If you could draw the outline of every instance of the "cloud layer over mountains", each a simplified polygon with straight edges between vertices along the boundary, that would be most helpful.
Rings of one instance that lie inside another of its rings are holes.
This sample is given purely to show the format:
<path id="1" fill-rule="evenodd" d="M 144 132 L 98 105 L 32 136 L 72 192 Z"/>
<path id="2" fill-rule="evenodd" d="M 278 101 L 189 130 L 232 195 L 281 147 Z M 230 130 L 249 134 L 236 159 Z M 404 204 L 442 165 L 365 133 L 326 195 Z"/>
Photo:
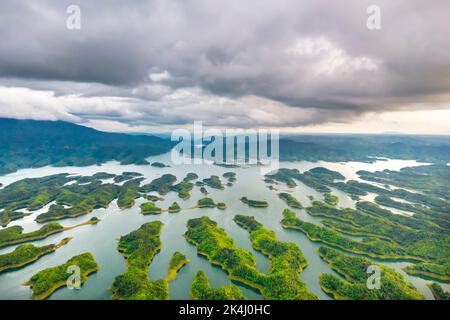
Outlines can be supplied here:
<path id="1" fill-rule="evenodd" d="M 144 1 L 100 1 L 46 0 L 37 2 L 17 0 L 0 2 L 0 117 L 56 119 L 110 126 L 118 130 L 134 128 L 168 128 L 188 124 L 201 119 L 206 125 L 226 127 L 297 127 L 330 123 L 350 123 L 368 114 L 381 114 L 387 112 L 450 109 L 450 25 L 448 17 L 450 2 L 445 0 L 429 2 L 419 0 L 333 1 L 318 0 L 302 1 L 295 0 L 221 1 L 204 0 Z M 71 3 L 81 7 L 81 30 L 67 30 L 66 25 L 66 9 Z M 381 8 L 381 30 L 368 30 L 366 8 L 373 3 Z"/>

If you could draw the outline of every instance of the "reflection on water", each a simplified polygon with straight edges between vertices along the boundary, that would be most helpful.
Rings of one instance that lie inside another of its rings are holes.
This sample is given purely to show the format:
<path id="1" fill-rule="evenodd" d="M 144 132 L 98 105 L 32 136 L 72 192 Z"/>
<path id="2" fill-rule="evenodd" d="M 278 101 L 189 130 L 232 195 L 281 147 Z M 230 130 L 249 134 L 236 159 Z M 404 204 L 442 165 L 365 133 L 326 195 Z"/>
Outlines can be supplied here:
<path id="1" fill-rule="evenodd" d="M 109 162 L 101 166 L 77 167 L 46 167 L 35 169 L 27 169 L 0 177 L 0 183 L 6 185 L 22 179 L 40 177 L 60 173 L 67 173 L 81 175 L 92 175 L 98 172 L 119 174 L 125 171 L 141 172 L 146 179 L 146 183 L 166 173 L 174 174 L 180 180 L 184 178 L 187 172 L 196 172 L 201 180 L 214 174 L 219 176 L 228 171 L 237 172 L 237 180 L 232 187 L 227 187 L 222 191 L 207 187 L 210 196 L 217 202 L 225 202 L 228 206 L 227 210 L 207 209 L 198 209 L 155 215 L 144 216 L 139 213 L 139 204 L 144 201 L 139 199 L 133 208 L 120 210 L 114 201 L 108 209 L 101 209 L 84 216 L 60 221 L 63 226 L 70 226 L 85 221 L 94 215 L 102 219 L 99 224 L 85 226 L 51 236 L 45 240 L 33 242 L 37 245 L 55 243 L 68 236 L 74 237 L 70 243 L 51 254 L 24 268 L 0 275 L 0 299 L 29 299 L 31 295 L 29 288 L 21 285 L 35 273 L 45 268 L 63 263 L 74 255 L 89 251 L 93 253 L 101 268 L 97 273 L 92 275 L 80 290 L 60 289 L 52 295 L 50 299 L 108 299 L 112 296 L 108 289 L 116 276 L 125 270 L 124 258 L 116 251 L 117 240 L 120 236 L 130 232 L 146 222 L 157 220 L 164 222 L 161 238 L 163 245 L 161 252 L 155 256 L 149 270 L 150 279 L 155 280 L 166 276 L 170 258 L 175 251 L 179 251 L 186 255 L 190 261 L 179 273 L 178 277 L 170 285 L 172 299 L 189 299 L 189 289 L 195 273 L 201 269 L 207 274 L 213 287 L 231 283 L 224 271 L 210 264 L 204 257 L 198 256 L 195 246 L 187 243 L 183 237 L 186 227 L 187 220 L 206 215 L 218 223 L 235 241 L 237 245 L 250 251 L 256 256 L 258 268 L 264 272 L 269 272 L 269 259 L 253 249 L 247 232 L 235 224 L 232 219 L 237 214 L 252 215 L 266 227 L 275 231 L 281 241 L 297 242 L 308 261 L 309 265 L 301 274 L 309 289 L 322 299 L 330 299 L 319 287 L 318 276 L 322 273 L 334 273 L 317 254 L 320 244 L 312 242 L 302 233 L 283 229 L 278 222 L 282 219 L 282 211 L 287 205 L 277 196 L 277 192 L 267 189 L 258 167 L 229 169 L 211 165 L 180 165 L 163 168 L 157 168 L 146 165 L 121 165 L 115 162 Z M 309 162 L 282 162 L 279 167 L 296 168 L 302 172 L 318 166 L 322 166 L 340 172 L 348 179 L 358 179 L 356 172 L 360 170 L 397 170 L 406 166 L 421 165 L 414 161 L 388 160 L 371 164 L 352 162 L 347 163 Z M 176 200 L 183 208 L 193 207 L 203 195 L 196 186 L 188 200 L 179 199 L 176 193 L 172 192 L 164 196 L 164 200 L 158 203 L 158 207 L 167 208 Z M 310 196 L 319 199 L 324 198 L 320 193 L 298 182 L 298 186 L 292 190 L 295 197 L 306 206 L 311 204 Z M 10 225 L 22 225 L 26 232 L 38 229 L 41 225 L 34 222 L 37 212 Z M 268 200 L 270 207 L 261 209 L 249 207 L 238 200 L 242 195 L 252 199 Z M 415 277 L 406 276 L 428 298 L 433 298 L 426 284 L 430 281 Z M 341 191 L 334 189 L 331 192 L 339 197 L 338 207 L 354 207 L 354 201 Z M 236 283 L 249 299 L 261 299 L 260 294 L 252 289 L 240 284 Z M 310 216 L 303 210 L 295 210 L 301 219 L 321 225 L 320 220 Z M 149 158 L 150 163 L 156 161 L 170 164 L 170 154 Z M 402 263 L 383 263 L 401 270 Z M 14 247 L 0 249 L 0 255 L 12 251 Z M 286 186 L 279 184 L 274 187 L 286 190 Z M 359 242 L 362 237 L 352 237 Z"/>

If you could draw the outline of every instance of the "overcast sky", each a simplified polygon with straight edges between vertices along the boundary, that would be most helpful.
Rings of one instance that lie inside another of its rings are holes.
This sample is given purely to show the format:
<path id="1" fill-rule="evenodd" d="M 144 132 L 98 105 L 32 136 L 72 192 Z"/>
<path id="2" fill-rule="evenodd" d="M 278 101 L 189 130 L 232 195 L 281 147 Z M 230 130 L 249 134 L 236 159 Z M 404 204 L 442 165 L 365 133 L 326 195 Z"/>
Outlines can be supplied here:
<path id="1" fill-rule="evenodd" d="M 0 1 L 0 117 L 35 119 L 65 120 L 109 131 L 142 131 L 169 130 L 192 125 L 193 121 L 202 121 L 206 126 L 251 128 L 276 127 L 286 131 L 309 132 L 388 132 L 450 134 L 450 0 L 394 0 L 348 0 L 344 1 L 316 0 L 238 0 L 84 1 L 69 0 L 37 1 Z M 67 7 L 73 4 L 81 7 L 81 30 L 70 30 L 66 27 Z M 366 25 L 368 17 L 366 10 L 370 4 L 381 8 L 381 30 L 369 30 Z"/>

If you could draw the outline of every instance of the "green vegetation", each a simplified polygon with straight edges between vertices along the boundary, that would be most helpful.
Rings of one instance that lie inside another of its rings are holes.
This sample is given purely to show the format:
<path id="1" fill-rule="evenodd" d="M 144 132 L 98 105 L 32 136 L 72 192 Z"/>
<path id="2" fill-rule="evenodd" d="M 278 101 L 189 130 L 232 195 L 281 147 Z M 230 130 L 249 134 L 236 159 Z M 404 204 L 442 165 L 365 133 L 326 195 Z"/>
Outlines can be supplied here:
<path id="1" fill-rule="evenodd" d="M 246 299 L 243 293 L 237 286 L 233 285 L 226 285 L 222 287 L 218 288 L 213 288 L 209 282 L 207 275 L 202 271 L 200 271 L 195 274 L 193 283 L 191 287 L 190 292 L 191 297 L 195 300 L 244 300 Z"/>
<path id="2" fill-rule="evenodd" d="M 198 179 L 199 176 L 195 173 L 191 172 L 189 172 L 184 179 L 184 180 L 189 181 L 195 180 Z"/>
<path id="3" fill-rule="evenodd" d="M 141 187 L 140 191 L 144 193 L 152 192 L 155 191 L 159 193 L 160 195 L 164 195 L 168 193 L 171 189 L 173 185 L 176 181 L 177 180 L 176 176 L 175 176 L 171 174 L 165 174 L 158 178 L 154 179 L 152 182 Z"/>
<path id="4" fill-rule="evenodd" d="M 72 266 L 76 266 L 80 268 L 81 279 L 81 283 L 84 283 L 87 279 L 88 275 L 99 270 L 99 267 L 95 261 L 93 255 L 90 253 L 85 253 L 73 257 L 64 264 L 58 266 L 45 269 L 32 276 L 29 281 L 24 284 L 30 286 L 33 291 L 32 298 L 38 300 L 46 299 L 50 295 L 59 288 L 65 286 L 68 279 L 72 274 L 68 268 Z"/>
<path id="5" fill-rule="evenodd" d="M 66 122 L 56 121 L 44 121 L 0 119 L 0 126 L 2 130 L 0 137 L 0 174 L 10 173 L 22 168 L 43 167 L 48 165 L 61 166 L 85 166 L 98 164 L 113 160 L 118 161 L 122 164 L 149 164 L 145 159 L 150 156 L 169 152 L 174 144 L 169 140 L 151 136 L 101 132 L 93 129 Z"/>
<path id="6" fill-rule="evenodd" d="M 149 266 L 155 256 L 159 251 L 162 245 L 160 238 L 160 233 L 164 223 L 158 221 L 154 221 L 143 224 L 140 228 L 120 238 L 118 247 L 118 251 L 126 258 L 127 266 L 125 273 L 116 277 L 112 285 L 113 299 L 130 300 L 162 300 L 169 299 L 169 289 L 168 282 L 174 279 L 177 273 L 188 261 L 185 256 L 177 252 L 173 255 L 170 264 L 167 278 L 153 281 L 147 275 Z"/>
<path id="7" fill-rule="evenodd" d="M 295 197 L 288 193 L 283 192 L 278 194 L 279 198 L 286 202 L 289 207 L 294 208 L 301 209 L 303 208 L 301 204 Z"/>
<path id="8" fill-rule="evenodd" d="M 168 211 L 173 213 L 180 212 L 181 210 L 181 208 L 177 202 L 173 202 L 171 206 L 169 207 Z"/>
<path id="9" fill-rule="evenodd" d="M 269 205 L 267 201 L 261 200 L 251 200 L 246 197 L 242 197 L 240 200 L 244 203 L 248 205 L 248 206 L 255 207 L 268 207 Z"/>
<path id="10" fill-rule="evenodd" d="M 130 180 L 137 177 L 141 177 L 142 175 L 141 173 L 133 172 L 123 172 L 122 174 L 114 177 L 114 182 L 116 183 L 120 183 L 125 181 Z"/>
<path id="11" fill-rule="evenodd" d="M 403 270 L 410 275 L 427 277 L 443 281 L 450 282 L 450 259 L 443 259 L 440 264 L 436 263 L 428 263 L 424 262 L 410 265 L 404 268 Z"/>
<path id="12" fill-rule="evenodd" d="M 185 179 L 184 180 L 177 184 L 172 186 L 171 189 L 173 191 L 177 192 L 180 198 L 185 200 L 190 198 L 190 192 L 193 188 L 194 184 Z"/>
<path id="13" fill-rule="evenodd" d="M 236 173 L 232 172 L 227 172 L 222 175 L 222 176 L 227 179 L 229 183 L 235 182 L 236 180 Z"/>
<path id="14" fill-rule="evenodd" d="M 407 267 L 406 272 L 413 274 L 423 274 L 436 279 L 444 279 L 448 277 L 450 268 L 449 261 L 450 244 L 448 235 L 441 232 L 434 232 L 430 230 L 422 230 L 425 226 L 409 218 L 395 215 L 371 203 L 361 201 L 357 206 L 358 210 L 348 209 L 339 209 L 315 200 L 312 207 L 307 209 L 309 214 L 328 218 L 323 223 L 334 229 L 325 228 L 299 220 L 292 211 L 286 210 L 283 213 L 284 218 L 282 222 L 283 227 L 297 229 L 303 232 L 313 241 L 320 241 L 326 244 L 337 247 L 350 252 L 367 255 L 374 258 L 415 260 L 421 263 Z M 368 236 L 361 242 L 357 242 L 343 236 L 339 232 L 355 235 Z M 407 226 L 399 222 L 404 222 Z"/>
<path id="15" fill-rule="evenodd" d="M 335 271 L 344 277 L 347 281 L 342 280 L 334 275 L 328 274 L 320 274 L 319 281 L 322 289 L 328 294 L 336 299 L 367 300 L 408 300 L 425 299 L 414 286 L 407 281 L 400 273 L 391 268 L 376 264 L 366 258 L 348 255 L 334 249 L 326 247 L 320 247 L 319 250 L 320 257 Z M 369 276 L 368 270 L 369 266 L 375 266 L 379 268 L 381 273 L 380 288 L 369 289 L 367 283 Z"/>
<path id="16" fill-rule="evenodd" d="M 428 284 L 428 285 L 432 293 L 436 300 L 450 300 L 450 295 L 449 293 L 444 291 L 442 287 L 438 284 L 436 283 Z"/>
<path id="17" fill-rule="evenodd" d="M 201 187 L 200 190 L 200 192 L 206 195 L 209 193 L 205 187 Z"/>
<path id="18" fill-rule="evenodd" d="M 217 223 L 206 217 L 189 220 L 187 225 L 188 229 L 185 234 L 187 240 L 197 246 L 198 253 L 207 256 L 209 261 L 219 266 L 226 271 L 231 279 L 241 282 L 258 290 L 267 299 L 316 299 L 315 295 L 309 292 L 299 276 L 299 272 L 305 268 L 307 263 L 297 245 L 292 243 L 279 242 L 272 231 L 265 229 L 251 217 L 236 216 L 235 221 L 249 231 L 254 248 L 261 251 L 271 259 L 270 274 L 265 274 L 256 269 L 256 258 L 249 252 L 236 246 L 234 242 Z"/>
<path id="19" fill-rule="evenodd" d="M 333 195 L 330 193 L 325 193 L 324 196 L 324 202 L 328 204 L 333 206 L 337 205 L 338 201 L 339 201 L 338 197 Z"/>
<path id="20" fill-rule="evenodd" d="M 159 162 L 153 162 L 151 165 L 151 166 L 159 168 L 162 168 L 169 167 L 163 163 Z"/>
<path id="21" fill-rule="evenodd" d="M 141 197 L 141 194 L 139 193 L 140 183 L 145 179 L 141 178 L 136 179 L 130 180 L 124 183 L 122 188 L 120 190 L 118 196 L 117 205 L 118 203 L 119 208 L 123 209 L 130 208 L 135 205 L 135 200 Z"/>
<path id="22" fill-rule="evenodd" d="M 199 208 L 213 208 L 217 206 L 213 200 L 213 199 L 205 197 L 206 198 L 199 199 L 197 203 L 197 204 Z"/>
<path id="23" fill-rule="evenodd" d="M 158 214 L 162 212 L 162 209 L 158 207 L 152 202 L 150 201 L 151 202 L 147 202 L 140 205 L 141 213 L 145 215 L 148 214 Z"/>
<path id="24" fill-rule="evenodd" d="M 53 234 L 63 232 L 65 228 L 58 223 L 50 223 L 43 226 L 38 230 L 27 233 L 23 233 L 23 228 L 20 226 L 14 226 L 0 230 L 0 248 L 7 246 L 26 242 L 43 239 Z"/>
<path id="25" fill-rule="evenodd" d="M 168 274 L 165 280 L 169 282 L 173 280 L 176 276 L 179 270 L 188 263 L 189 263 L 189 259 L 186 258 L 183 254 L 179 252 L 175 252 L 172 257 L 169 264 Z"/>
<path id="26" fill-rule="evenodd" d="M 225 203 L 221 202 L 217 203 L 217 208 L 223 210 L 227 208 L 227 205 Z"/>
<path id="27" fill-rule="evenodd" d="M 268 174 L 265 176 L 267 180 L 272 181 L 276 181 L 284 183 L 290 188 L 296 187 L 297 185 L 295 181 L 293 179 L 291 175 L 291 171 L 290 169 L 280 168 L 273 174 Z"/>
<path id="28" fill-rule="evenodd" d="M 64 238 L 60 243 L 47 245 L 40 247 L 35 246 L 31 244 L 27 244 L 18 246 L 15 250 L 11 252 L 6 254 L 0 255 L 0 273 L 4 271 L 21 268 L 37 260 L 45 255 L 53 252 L 60 247 L 68 243 L 72 238 Z"/>
<path id="29" fill-rule="evenodd" d="M 207 178 L 202 180 L 204 184 L 212 188 L 223 190 L 224 188 L 219 177 L 215 175 L 213 175 L 209 178 Z"/>

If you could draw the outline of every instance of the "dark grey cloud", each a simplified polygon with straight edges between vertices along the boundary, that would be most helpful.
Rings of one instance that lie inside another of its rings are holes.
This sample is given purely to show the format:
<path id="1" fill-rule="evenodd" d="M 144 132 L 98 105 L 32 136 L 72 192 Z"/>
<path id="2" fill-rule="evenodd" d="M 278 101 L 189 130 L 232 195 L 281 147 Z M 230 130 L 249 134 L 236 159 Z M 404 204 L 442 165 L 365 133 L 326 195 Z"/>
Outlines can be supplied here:
<path id="1" fill-rule="evenodd" d="M 450 26 L 448 15 L 450 4 L 449 0 L 437 0 L 430 3 L 420 0 L 364 0 L 330 1 L 320 0 L 300 1 L 296 0 L 214 1 L 210 0 L 110 1 L 45 0 L 37 2 L 17 0 L 0 2 L 0 85 L 53 91 L 56 101 L 68 103 L 68 99 L 58 100 L 59 96 L 79 94 L 86 100 L 61 107 L 67 114 L 83 119 L 112 119 L 133 124 L 182 124 L 202 115 L 214 124 L 251 126 L 264 125 L 294 126 L 335 120 L 346 121 L 366 112 L 379 112 L 409 108 L 448 108 L 450 84 Z M 66 28 L 66 7 L 72 4 L 80 5 L 82 15 L 82 30 L 71 31 Z M 371 3 L 381 7 L 382 29 L 374 32 L 366 28 L 366 9 Z M 266 102 L 260 113 L 255 111 L 252 118 L 242 110 L 249 112 Z M 221 96 L 229 107 L 223 109 Z M 277 115 L 281 109 L 290 116 Z M 19 101 L 3 98 L 3 102 Z M 98 97 L 108 98 L 99 103 Z M 191 118 L 186 111 L 195 112 Z M 298 111 L 287 111 L 286 106 Z"/>

